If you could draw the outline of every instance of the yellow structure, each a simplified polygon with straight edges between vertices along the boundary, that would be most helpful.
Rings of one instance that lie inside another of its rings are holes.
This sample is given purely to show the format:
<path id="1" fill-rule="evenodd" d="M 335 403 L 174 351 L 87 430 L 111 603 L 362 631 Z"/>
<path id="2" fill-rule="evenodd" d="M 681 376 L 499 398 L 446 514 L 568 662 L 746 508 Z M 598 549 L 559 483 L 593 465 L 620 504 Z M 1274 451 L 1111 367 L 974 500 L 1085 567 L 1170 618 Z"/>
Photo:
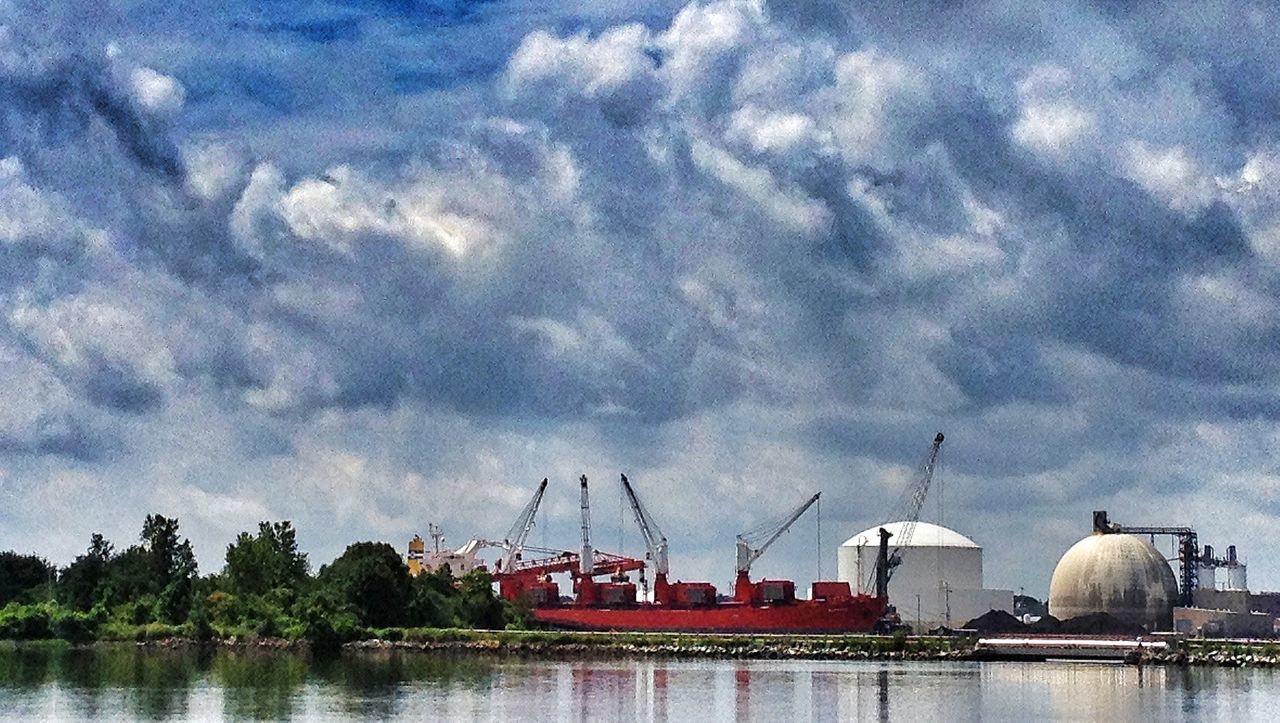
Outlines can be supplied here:
<path id="1" fill-rule="evenodd" d="M 425 542 L 419 535 L 415 535 L 409 543 L 408 549 L 407 562 L 408 569 L 411 576 L 417 576 L 424 570 L 423 563 L 425 556 Z"/>
<path id="2" fill-rule="evenodd" d="M 447 566 L 453 575 L 459 577 L 479 568 L 483 568 L 483 563 L 477 557 L 477 552 L 483 547 L 494 545 L 474 538 L 461 548 L 452 551 L 440 549 L 444 538 L 440 526 L 429 524 L 429 531 L 433 541 L 433 551 L 427 551 L 424 540 L 417 535 L 410 541 L 406 561 L 409 572 L 412 576 L 433 572 Z"/>

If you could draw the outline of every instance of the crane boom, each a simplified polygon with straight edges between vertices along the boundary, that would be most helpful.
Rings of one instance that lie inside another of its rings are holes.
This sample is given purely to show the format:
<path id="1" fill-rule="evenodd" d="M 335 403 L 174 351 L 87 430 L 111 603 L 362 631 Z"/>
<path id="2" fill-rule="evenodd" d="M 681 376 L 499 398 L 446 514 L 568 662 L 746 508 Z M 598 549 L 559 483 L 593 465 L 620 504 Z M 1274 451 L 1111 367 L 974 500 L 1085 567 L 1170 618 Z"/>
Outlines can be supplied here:
<path id="1" fill-rule="evenodd" d="M 580 478 L 581 535 L 582 539 L 582 548 L 580 558 L 580 574 L 588 576 L 592 573 L 592 562 L 594 558 L 591 540 L 589 499 L 588 488 L 588 478 L 583 474 Z"/>
<path id="2" fill-rule="evenodd" d="M 750 566 L 818 500 L 821 493 L 816 493 L 792 512 L 784 521 L 779 524 L 759 530 L 744 533 L 737 535 L 737 570 L 740 576 L 749 573 Z M 768 538 L 757 548 L 752 548 L 751 539 Z"/>
<path id="3" fill-rule="evenodd" d="M 920 514 L 932 480 L 944 438 L 942 433 L 938 432 L 934 439 L 917 483 L 912 493 L 907 510 L 908 514 L 903 517 L 906 523 L 895 549 L 906 546 L 910 543 L 919 520 Z"/>
<path id="4" fill-rule="evenodd" d="M 911 487 L 907 488 L 895 509 L 894 517 L 891 521 L 904 523 L 903 527 L 897 535 L 893 548 L 883 563 L 878 562 L 869 582 L 878 590 L 882 590 L 887 584 L 897 566 L 901 564 L 901 549 L 909 545 L 912 539 L 939 460 L 942 445 L 945 438 L 942 432 L 937 432 L 918 476 Z"/>
<path id="5" fill-rule="evenodd" d="M 665 576 L 668 572 L 668 542 L 661 530 L 641 502 L 631 485 L 626 475 L 621 474 L 621 483 L 632 509 L 637 524 L 644 539 L 649 559 L 653 561 L 656 573 Z"/>
<path id="6" fill-rule="evenodd" d="M 545 477 L 541 482 L 533 497 L 525 507 L 505 536 L 502 546 L 507 552 L 503 567 L 509 570 L 522 555 L 525 543 L 535 523 L 537 512 L 549 481 Z"/>

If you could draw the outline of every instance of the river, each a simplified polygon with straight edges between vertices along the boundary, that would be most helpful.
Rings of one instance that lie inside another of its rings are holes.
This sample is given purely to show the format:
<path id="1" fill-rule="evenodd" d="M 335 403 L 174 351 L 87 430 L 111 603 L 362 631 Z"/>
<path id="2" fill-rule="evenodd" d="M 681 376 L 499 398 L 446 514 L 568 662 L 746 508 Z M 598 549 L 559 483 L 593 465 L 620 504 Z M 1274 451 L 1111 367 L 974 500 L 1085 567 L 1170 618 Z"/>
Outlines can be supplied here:
<path id="1" fill-rule="evenodd" d="M 0 649 L 0 720 L 293 718 L 311 720 L 401 719 L 418 720 L 718 721 L 863 720 L 1274 720 L 1280 713 L 1280 672 L 1262 669 L 1144 667 L 1082 663 L 867 662 L 692 660 L 524 660 L 473 655 L 432 655 L 402 652 L 351 653 L 330 661 L 288 652 L 219 649 L 215 651 L 141 649 L 125 645 L 78 650 L 24 647 Z"/>

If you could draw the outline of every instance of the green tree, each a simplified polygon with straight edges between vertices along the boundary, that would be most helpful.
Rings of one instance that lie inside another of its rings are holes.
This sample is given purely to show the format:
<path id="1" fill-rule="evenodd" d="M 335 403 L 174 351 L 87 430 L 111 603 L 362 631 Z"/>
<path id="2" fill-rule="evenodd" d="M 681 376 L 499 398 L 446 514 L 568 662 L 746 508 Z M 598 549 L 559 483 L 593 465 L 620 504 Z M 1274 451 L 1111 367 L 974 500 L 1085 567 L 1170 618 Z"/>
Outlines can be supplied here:
<path id="1" fill-rule="evenodd" d="M 418 575 L 412 579 L 408 623 L 413 626 L 426 627 L 448 627 L 454 624 L 454 602 L 457 596 L 452 575 L 448 566 L 444 565 L 439 570 Z"/>
<path id="2" fill-rule="evenodd" d="M 501 629 L 506 626 L 505 604 L 494 594 L 491 575 L 485 570 L 474 570 L 461 577 L 459 588 L 459 598 L 457 606 L 458 616 L 462 624 L 469 627 L 485 629 Z"/>
<path id="3" fill-rule="evenodd" d="M 298 551 L 295 531 L 289 521 L 273 523 L 259 522 L 259 530 L 256 536 L 243 532 L 227 548 L 224 574 L 231 592 L 241 595 L 264 595 L 273 589 L 282 588 L 297 590 L 306 578 L 308 571 L 307 555 Z"/>
<path id="4" fill-rule="evenodd" d="M 100 589 L 100 600 L 110 606 L 115 606 L 139 601 L 143 596 L 154 596 L 154 581 L 149 573 L 145 550 L 139 545 L 132 545 L 119 554 L 114 555 L 107 565 L 106 578 Z M 150 616 L 138 623 L 151 620 Z"/>
<path id="5" fill-rule="evenodd" d="M 333 593 L 339 601 L 351 607 L 362 625 L 373 627 L 387 627 L 401 625 L 408 619 L 408 605 L 410 597 L 410 580 L 407 567 L 396 550 L 387 543 L 359 542 L 348 546 L 342 555 L 329 566 L 322 568 L 318 577 L 321 587 Z"/>
<path id="6" fill-rule="evenodd" d="M 197 566 L 190 542 L 185 539 L 179 540 L 179 521 L 175 518 L 167 518 L 157 514 L 149 514 L 146 518 L 140 535 L 150 571 L 162 588 L 176 580 L 189 579 L 197 574 Z"/>
<path id="7" fill-rule="evenodd" d="M 93 533 L 86 553 L 79 556 L 59 574 L 58 589 L 59 600 L 73 609 L 84 611 L 90 610 L 101 598 L 102 588 L 107 577 L 109 565 L 113 556 L 113 546 L 99 533 Z"/>
<path id="8" fill-rule="evenodd" d="M 128 604 L 134 605 L 133 623 L 154 620 L 176 623 L 184 621 L 189 614 L 197 578 L 198 566 L 189 540 L 179 537 L 179 521 L 154 514 L 146 516 L 140 536 L 141 544 L 130 547 L 110 560 L 103 598 L 109 605 Z"/>
<path id="9" fill-rule="evenodd" d="M 50 584 L 56 568 L 44 559 L 34 555 L 25 555 L 12 551 L 0 552 L 0 607 L 18 599 L 29 599 L 33 589 Z"/>

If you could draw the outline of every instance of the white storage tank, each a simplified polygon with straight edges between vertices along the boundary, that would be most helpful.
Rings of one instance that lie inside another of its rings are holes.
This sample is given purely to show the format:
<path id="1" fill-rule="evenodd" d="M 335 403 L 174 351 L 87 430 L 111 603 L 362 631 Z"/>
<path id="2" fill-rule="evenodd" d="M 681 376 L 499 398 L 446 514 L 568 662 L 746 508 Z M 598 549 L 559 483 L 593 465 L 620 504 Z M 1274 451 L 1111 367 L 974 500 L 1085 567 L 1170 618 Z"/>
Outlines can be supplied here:
<path id="1" fill-rule="evenodd" d="M 1248 590 L 1246 564 L 1238 559 L 1235 545 L 1229 545 L 1227 555 L 1227 590 Z"/>
<path id="2" fill-rule="evenodd" d="M 956 627 L 993 609 L 1012 611 L 1013 596 L 1010 590 L 986 590 L 983 586 L 983 550 L 973 540 L 953 530 L 926 522 L 918 522 L 909 544 L 899 549 L 901 563 L 893 572 L 888 589 L 889 603 L 894 605 L 903 621 L 918 630 L 928 630 L 942 625 Z M 881 526 L 892 534 L 889 543 L 891 551 L 901 539 L 907 522 L 893 522 L 868 529 L 848 539 L 838 548 L 838 580 L 847 581 L 856 592 L 874 594 L 874 576 Z"/>

